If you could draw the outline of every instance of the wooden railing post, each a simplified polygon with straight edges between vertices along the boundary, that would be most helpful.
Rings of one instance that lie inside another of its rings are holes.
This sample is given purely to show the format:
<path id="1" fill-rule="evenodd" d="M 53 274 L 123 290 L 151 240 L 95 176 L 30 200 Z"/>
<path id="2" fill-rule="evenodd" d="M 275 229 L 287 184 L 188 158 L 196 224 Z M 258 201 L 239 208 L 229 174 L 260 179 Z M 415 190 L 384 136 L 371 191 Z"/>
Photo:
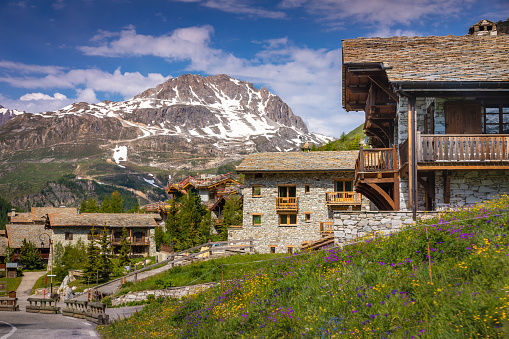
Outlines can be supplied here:
<path id="1" fill-rule="evenodd" d="M 363 172 L 364 170 L 364 152 L 363 147 L 361 144 L 359 151 L 359 172 Z"/>

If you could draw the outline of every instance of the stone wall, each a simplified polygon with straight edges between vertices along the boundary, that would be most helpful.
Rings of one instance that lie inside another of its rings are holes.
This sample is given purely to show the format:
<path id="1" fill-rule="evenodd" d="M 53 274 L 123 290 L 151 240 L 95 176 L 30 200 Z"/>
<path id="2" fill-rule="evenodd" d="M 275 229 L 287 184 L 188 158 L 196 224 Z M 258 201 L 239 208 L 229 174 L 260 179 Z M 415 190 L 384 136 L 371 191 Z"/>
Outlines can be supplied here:
<path id="1" fill-rule="evenodd" d="M 450 192 L 450 205 L 455 206 L 461 206 L 473 204 L 487 200 L 491 200 L 499 194 L 509 193 L 509 170 L 476 171 L 472 171 L 454 171 L 451 173 Z M 444 185 L 442 172 L 437 170 L 435 174 L 436 180 L 435 190 L 436 198 L 437 207 L 445 207 L 444 196 Z"/>
<path id="2" fill-rule="evenodd" d="M 350 212 L 344 211 L 336 211 L 334 214 L 334 231 L 335 243 L 342 243 L 350 241 L 357 237 L 362 237 L 371 232 L 391 233 L 399 231 L 402 227 L 414 224 L 412 217 L 412 212 L 398 211 L 383 212 L 365 211 L 354 211 Z"/>
<path id="3" fill-rule="evenodd" d="M 131 292 L 119 297 L 112 300 L 112 305 L 115 306 L 128 303 L 129 302 L 138 302 L 146 300 L 148 295 L 154 295 L 155 298 L 160 297 L 181 298 L 185 296 L 197 293 L 217 285 L 218 283 L 214 282 L 212 283 L 208 283 L 196 285 L 179 287 L 170 288 L 162 290 L 152 290 L 136 292 Z"/>
<path id="4" fill-rule="evenodd" d="M 349 172 L 288 173 L 263 173 L 261 177 L 257 177 L 253 174 L 246 174 L 243 192 L 243 224 L 241 228 L 229 228 L 228 240 L 238 240 L 251 238 L 258 239 L 255 243 L 255 250 L 260 253 L 269 253 L 271 246 L 275 248 L 276 253 L 283 253 L 288 252 L 288 247 L 298 249 L 304 241 L 313 241 L 320 238 L 320 222 L 333 222 L 333 210 L 325 204 L 325 192 L 334 192 L 334 179 L 347 178 L 353 179 L 354 171 Z M 276 199 L 278 195 L 278 185 L 296 185 L 298 202 L 297 223 L 291 226 L 279 225 L 279 216 L 276 212 Z M 253 214 L 261 214 L 261 225 L 253 225 Z M 260 186 L 260 197 L 253 196 L 252 186 Z M 305 185 L 309 185 L 309 193 L 305 193 Z M 305 220 L 305 214 L 310 214 L 310 220 Z M 361 208 L 366 208 L 367 204 L 363 204 Z"/>

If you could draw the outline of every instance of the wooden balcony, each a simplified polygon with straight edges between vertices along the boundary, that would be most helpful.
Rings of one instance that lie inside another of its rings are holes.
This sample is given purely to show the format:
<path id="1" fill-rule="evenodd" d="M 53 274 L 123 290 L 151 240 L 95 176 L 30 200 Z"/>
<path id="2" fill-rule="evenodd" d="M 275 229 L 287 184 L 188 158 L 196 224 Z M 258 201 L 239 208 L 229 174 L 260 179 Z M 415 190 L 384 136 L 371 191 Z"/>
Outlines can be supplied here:
<path id="1" fill-rule="evenodd" d="M 120 245 L 121 241 L 121 238 L 117 237 L 116 239 L 116 237 L 112 237 L 111 240 L 111 245 Z"/>
<path id="2" fill-rule="evenodd" d="M 333 222 L 320 222 L 320 234 L 323 236 L 327 235 L 334 234 L 334 227 Z"/>
<path id="3" fill-rule="evenodd" d="M 138 238 L 132 238 L 131 243 L 132 246 L 143 245 L 149 245 L 149 239 L 145 237 L 142 237 Z"/>
<path id="4" fill-rule="evenodd" d="M 277 197 L 276 200 L 276 211 L 297 211 L 298 209 L 298 198 L 296 197 Z"/>
<path id="5" fill-rule="evenodd" d="M 325 200 L 326 204 L 331 206 L 338 205 L 344 206 L 345 205 L 361 205 L 361 194 L 354 192 L 325 192 Z"/>
<path id="6" fill-rule="evenodd" d="M 449 167 L 458 169 L 463 166 L 467 169 L 484 168 L 488 167 L 494 169 L 505 169 L 509 168 L 509 135 L 464 134 L 422 135 L 418 132 L 416 136 L 416 152 L 418 165 L 418 169 L 443 169 Z"/>

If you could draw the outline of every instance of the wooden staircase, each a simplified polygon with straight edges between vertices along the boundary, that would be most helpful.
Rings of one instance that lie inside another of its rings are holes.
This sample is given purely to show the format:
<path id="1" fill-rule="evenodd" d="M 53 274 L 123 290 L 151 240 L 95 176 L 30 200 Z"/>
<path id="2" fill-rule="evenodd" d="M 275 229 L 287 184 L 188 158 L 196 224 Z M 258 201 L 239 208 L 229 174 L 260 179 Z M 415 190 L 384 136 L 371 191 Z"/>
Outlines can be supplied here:
<path id="1" fill-rule="evenodd" d="M 355 190 L 365 196 L 376 205 L 379 210 L 386 211 L 392 211 L 399 210 L 399 174 L 397 166 L 397 156 L 396 147 L 388 148 L 360 149 L 359 156 L 355 168 Z"/>
<path id="2" fill-rule="evenodd" d="M 300 248 L 301 251 L 315 251 L 326 247 L 330 247 L 334 245 L 334 235 L 328 235 L 317 240 L 312 242 L 313 241 L 308 241 L 303 243 Z"/>

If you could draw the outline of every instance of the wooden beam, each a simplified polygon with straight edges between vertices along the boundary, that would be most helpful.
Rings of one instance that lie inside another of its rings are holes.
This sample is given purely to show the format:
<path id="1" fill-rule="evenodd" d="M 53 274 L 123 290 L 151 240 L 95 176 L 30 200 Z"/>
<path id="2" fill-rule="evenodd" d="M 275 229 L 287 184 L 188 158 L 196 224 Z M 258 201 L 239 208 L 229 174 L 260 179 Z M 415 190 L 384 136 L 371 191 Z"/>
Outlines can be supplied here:
<path id="1" fill-rule="evenodd" d="M 443 174 L 444 188 L 444 203 L 449 204 L 450 202 L 450 186 L 451 176 L 451 172 L 446 170 L 447 171 L 443 171 L 442 176 Z"/>
<path id="2" fill-rule="evenodd" d="M 509 165 L 490 165 L 488 164 L 484 166 L 480 165 L 418 165 L 418 170 L 428 171 L 429 170 L 509 170 Z"/>
<path id="3" fill-rule="evenodd" d="M 395 208 L 394 204 L 394 200 L 380 187 L 376 184 L 370 183 L 366 184 L 375 190 L 383 197 L 385 201 L 387 201 L 392 208 L 393 209 Z"/>
<path id="4" fill-rule="evenodd" d="M 374 83 L 387 94 L 394 100 L 397 102 L 399 102 L 399 98 L 394 92 L 390 90 L 389 86 L 384 83 L 382 79 L 374 77 L 369 77 L 372 82 Z"/>
<path id="5" fill-rule="evenodd" d="M 348 86 L 347 89 L 350 93 L 355 94 L 368 94 L 369 90 L 369 87 L 365 86 Z"/>

